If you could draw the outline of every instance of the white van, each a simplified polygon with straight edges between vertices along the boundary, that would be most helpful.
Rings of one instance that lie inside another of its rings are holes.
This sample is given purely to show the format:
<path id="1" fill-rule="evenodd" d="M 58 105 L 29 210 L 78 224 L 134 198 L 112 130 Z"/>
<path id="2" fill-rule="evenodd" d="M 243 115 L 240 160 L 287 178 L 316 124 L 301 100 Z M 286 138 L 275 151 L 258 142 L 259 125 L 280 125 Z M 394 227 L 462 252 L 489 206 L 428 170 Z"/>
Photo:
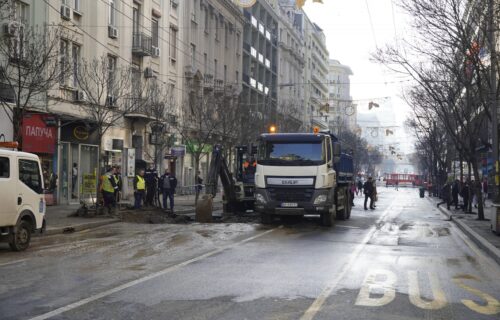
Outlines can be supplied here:
<path id="1" fill-rule="evenodd" d="M 32 233 L 36 231 L 44 232 L 45 227 L 45 210 L 46 206 L 43 191 L 43 182 L 40 161 L 37 155 L 29 153 L 14 151 L 0 148 L 0 240 L 8 242 L 12 250 L 19 251 L 27 249 L 29 245 Z"/>

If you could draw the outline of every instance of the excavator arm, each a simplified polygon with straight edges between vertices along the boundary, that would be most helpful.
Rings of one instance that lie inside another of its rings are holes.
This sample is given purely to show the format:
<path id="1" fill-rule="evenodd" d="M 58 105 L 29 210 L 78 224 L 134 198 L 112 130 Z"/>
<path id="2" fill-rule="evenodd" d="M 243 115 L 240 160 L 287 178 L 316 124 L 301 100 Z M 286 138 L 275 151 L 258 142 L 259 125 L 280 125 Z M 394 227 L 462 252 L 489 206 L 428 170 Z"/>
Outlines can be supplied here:
<path id="1" fill-rule="evenodd" d="M 236 201 L 235 184 L 232 175 L 229 170 L 227 162 L 223 154 L 221 145 L 215 145 L 212 152 L 212 156 L 208 173 L 206 187 L 206 194 L 209 194 L 215 197 L 217 193 L 218 185 L 219 176 L 224 190 L 224 194 L 226 199 L 229 203 Z"/>

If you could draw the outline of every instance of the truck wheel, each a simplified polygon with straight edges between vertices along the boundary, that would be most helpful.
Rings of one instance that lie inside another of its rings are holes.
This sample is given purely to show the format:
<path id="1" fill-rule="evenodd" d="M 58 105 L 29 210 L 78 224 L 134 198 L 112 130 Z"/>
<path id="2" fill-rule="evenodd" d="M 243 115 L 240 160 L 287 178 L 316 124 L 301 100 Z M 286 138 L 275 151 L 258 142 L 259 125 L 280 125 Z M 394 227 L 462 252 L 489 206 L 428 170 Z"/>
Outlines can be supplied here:
<path id="1" fill-rule="evenodd" d="M 10 234 L 9 243 L 10 248 L 14 251 L 22 251 L 26 250 L 29 246 L 30 241 L 31 237 L 31 225 L 28 221 L 21 220 L 17 227 L 17 231 Z"/>
<path id="2" fill-rule="evenodd" d="M 269 214 L 263 213 L 261 213 L 261 223 L 267 225 L 272 224 L 273 220 L 273 216 Z"/>
<path id="3" fill-rule="evenodd" d="M 329 211 L 321 214 L 321 224 L 326 227 L 331 227 L 334 225 L 335 219 L 335 214 Z"/>

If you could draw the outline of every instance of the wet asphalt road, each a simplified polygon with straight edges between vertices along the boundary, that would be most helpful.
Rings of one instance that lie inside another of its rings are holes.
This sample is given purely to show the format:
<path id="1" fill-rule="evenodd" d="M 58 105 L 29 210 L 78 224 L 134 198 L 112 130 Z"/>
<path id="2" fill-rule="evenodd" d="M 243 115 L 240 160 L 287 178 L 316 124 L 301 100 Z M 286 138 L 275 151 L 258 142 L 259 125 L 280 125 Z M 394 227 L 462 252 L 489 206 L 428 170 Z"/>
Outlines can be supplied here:
<path id="1" fill-rule="evenodd" d="M 500 319 L 500 267 L 482 253 L 427 200 L 418 198 L 416 189 L 380 189 L 376 211 L 364 211 L 358 197 L 350 221 L 340 221 L 331 229 L 320 227 L 315 219 L 307 219 L 295 224 L 265 228 L 256 224 L 170 225 L 143 225 L 123 223 L 71 235 L 37 238 L 28 252 L 10 253 L 5 246 L 0 247 L 0 319 L 385 319 Z"/>

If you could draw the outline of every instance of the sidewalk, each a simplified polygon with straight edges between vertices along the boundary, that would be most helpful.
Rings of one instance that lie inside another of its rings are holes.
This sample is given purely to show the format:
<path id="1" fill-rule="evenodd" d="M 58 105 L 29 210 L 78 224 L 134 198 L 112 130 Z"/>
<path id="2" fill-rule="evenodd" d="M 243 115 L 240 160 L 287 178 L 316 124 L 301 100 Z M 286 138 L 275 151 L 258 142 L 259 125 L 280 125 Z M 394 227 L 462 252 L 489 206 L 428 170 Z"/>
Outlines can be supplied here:
<path id="1" fill-rule="evenodd" d="M 491 201 L 487 199 L 485 208 L 484 210 L 485 218 L 489 220 L 481 221 L 477 221 L 477 208 L 473 208 L 473 214 L 466 214 L 461 210 L 456 210 L 452 205 L 448 211 L 445 204 L 439 206 L 439 210 L 452 220 L 474 243 L 484 251 L 500 265 L 500 236 L 492 232 L 489 218 L 490 220 L 491 215 L 495 213 L 495 209 L 492 205 Z M 441 199 L 434 197 L 426 197 L 435 204 L 440 203 Z"/>
<path id="2" fill-rule="evenodd" d="M 85 217 L 68 217 L 72 214 L 79 208 L 79 205 L 76 204 L 72 205 L 65 205 L 47 206 L 46 213 L 47 228 L 45 234 L 49 235 L 76 232 L 82 230 L 94 228 L 113 223 L 120 222 L 121 220 L 117 218 L 107 216 Z M 175 205 L 175 213 L 181 215 L 192 215 L 195 211 L 195 199 L 194 195 L 185 195 L 181 196 L 176 196 L 174 201 Z M 214 209 L 222 209 L 222 198 L 219 194 L 214 200 Z M 129 200 L 123 200 L 121 203 L 123 209 L 128 204 L 133 203 Z"/>

